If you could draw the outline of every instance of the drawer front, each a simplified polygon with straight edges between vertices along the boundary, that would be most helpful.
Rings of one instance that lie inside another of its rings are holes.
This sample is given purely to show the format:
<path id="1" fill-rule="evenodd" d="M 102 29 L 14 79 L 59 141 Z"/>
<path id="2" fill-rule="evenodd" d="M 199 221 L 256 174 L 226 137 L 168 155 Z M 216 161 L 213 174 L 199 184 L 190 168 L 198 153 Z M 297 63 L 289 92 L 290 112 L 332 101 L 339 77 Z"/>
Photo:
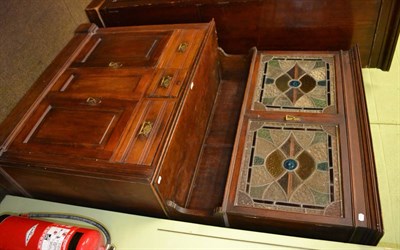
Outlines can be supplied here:
<path id="1" fill-rule="evenodd" d="M 100 159 L 109 159 L 112 155 L 118 144 L 127 123 L 130 117 L 136 108 L 137 102 L 120 101 L 105 99 L 100 100 L 96 99 L 91 100 L 85 99 L 63 99 L 59 98 L 52 100 L 52 98 L 46 98 L 37 108 L 28 119 L 15 139 L 12 143 L 8 151 L 15 151 L 24 154 L 32 154 L 43 155 L 43 157 L 57 157 L 57 155 L 67 155 L 76 157 L 80 157 Z"/>
<path id="2" fill-rule="evenodd" d="M 156 160 L 158 150 L 161 145 L 160 143 L 167 128 L 169 119 L 175 104 L 175 100 L 153 100 L 149 99 L 142 102 L 136 116 L 135 120 L 132 125 L 129 132 L 129 136 L 126 137 L 121 146 L 124 149 L 119 151 L 114 160 L 134 164 L 149 166 Z"/>
<path id="3" fill-rule="evenodd" d="M 174 36 L 174 40 L 168 48 L 168 52 L 167 60 L 161 63 L 161 68 L 173 68 L 177 69 L 188 68 L 192 65 L 205 35 L 205 31 L 203 30 L 187 29 L 189 30 L 176 30 Z"/>
<path id="4" fill-rule="evenodd" d="M 72 65 L 74 67 L 108 67 L 114 69 L 129 67 L 152 67 L 156 66 L 163 51 L 172 34 L 172 31 L 144 31 L 140 32 L 136 31 L 131 32 L 127 31 L 121 32 L 122 31 L 103 30 L 103 32 L 93 35 L 83 48 L 75 59 Z"/>
<path id="5" fill-rule="evenodd" d="M 146 93 L 146 97 L 156 97 L 173 98 L 178 97 L 180 91 L 184 84 L 186 75 L 187 75 L 187 71 L 182 71 L 174 69 L 160 69 L 155 75 L 151 84 Z"/>
<path id="6" fill-rule="evenodd" d="M 141 70 L 137 69 L 125 70 L 122 69 L 117 72 L 108 70 L 94 69 L 85 69 L 80 68 L 76 69 L 69 69 L 64 72 L 52 88 L 51 93 L 57 93 L 61 96 L 92 97 L 101 98 L 109 98 L 137 100 L 141 98 L 144 94 L 152 77 L 153 70 Z"/>

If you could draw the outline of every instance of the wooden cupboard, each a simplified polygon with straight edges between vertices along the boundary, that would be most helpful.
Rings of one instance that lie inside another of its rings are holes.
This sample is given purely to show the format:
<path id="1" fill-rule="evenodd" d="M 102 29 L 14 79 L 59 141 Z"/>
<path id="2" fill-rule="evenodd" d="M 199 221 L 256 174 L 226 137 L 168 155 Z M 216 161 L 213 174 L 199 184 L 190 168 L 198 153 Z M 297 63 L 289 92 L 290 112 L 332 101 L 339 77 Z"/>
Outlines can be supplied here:
<path id="1" fill-rule="evenodd" d="M 44 73 L 0 127 L 0 184 L 11 194 L 126 212 L 224 226 L 314 238 L 373 245 L 382 237 L 383 230 L 369 128 L 361 75 L 361 65 L 357 48 L 346 51 L 320 51 L 308 52 L 258 51 L 254 48 L 244 55 L 229 55 L 218 48 L 215 22 L 210 23 L 107 28 L 85 25 L 79 27 L 75 36 Z"/>
<path id="2" fill-rule="evenodd" d="M 95 25 L 78 27 L 76 36 L 41 77 L 33 88 L 3 124 L 2 131 L 1 163 L 3 178 L 8 179 L 3 185 L 10 191 L 37 198 L 55 200 L 122 211 L 133 211 L 158 216 L 166 216 L 165 199 L 173 199 L 168 189 L 172 178 L 170 171 L 180 171 L 190 175 L 189 163 L 197 159 L 219 83 L 219 73 L 216 60 L 217 50 L 215 23 L 204 24 L 98 29 Z M 182 135 L 186 135 L 191 130 L 197 131 L 188 148 Z"/>

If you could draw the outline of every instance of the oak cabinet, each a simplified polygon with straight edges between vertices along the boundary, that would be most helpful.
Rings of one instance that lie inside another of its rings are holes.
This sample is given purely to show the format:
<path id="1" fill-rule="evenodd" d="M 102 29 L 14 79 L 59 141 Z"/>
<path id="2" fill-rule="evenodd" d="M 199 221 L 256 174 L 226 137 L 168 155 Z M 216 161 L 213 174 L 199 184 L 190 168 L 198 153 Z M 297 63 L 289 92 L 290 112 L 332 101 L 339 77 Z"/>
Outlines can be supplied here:
<path id="1" fill-rule="evenodd" d="M 75 37 L 44 73 L 33 88 L 2 125 L 1 172 L 6 181 L 5 187 L 15 194 L 123 211 L 136 212 L 163 217 L 167 216 L 165 200 L 174 198 L 163 192 L 164 184 L 176 177 L 163 170 L 178 171 L 174 168 L 184 167 L 188 173 L 195 170 L 181 162 L 175 162 L 173 149 L 182 152 L 187 161 L 195 161 L 203 139 L 219 83 L 219 72 L 217 68 L 217 46 L 214 21 L 207 24 L 148 26 L 123 28 L 99 29 L 94 25 L 78 27 Z M 190 133 L 192 129 L 196 131 L 196 138 L 188 148 L 182 149 L 180 135 Z M 192 114 L 191 110 L 199 110 Z M 205 96 L 200 101 L 196 99 Z"/>

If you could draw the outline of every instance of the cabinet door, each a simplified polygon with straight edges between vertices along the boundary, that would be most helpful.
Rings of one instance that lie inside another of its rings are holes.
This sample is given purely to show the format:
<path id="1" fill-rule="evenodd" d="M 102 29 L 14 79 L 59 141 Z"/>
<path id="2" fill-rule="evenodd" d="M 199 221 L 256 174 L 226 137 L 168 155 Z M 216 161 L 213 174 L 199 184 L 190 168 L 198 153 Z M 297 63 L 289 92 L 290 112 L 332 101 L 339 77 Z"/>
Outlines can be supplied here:
<path id="1" fill-rule="evenodd" d="M 8 149 L 9 152 L 17 152 L 20 154 L 30 154 L 41 155 L 45 158 L 52 157 L 66 156 L 91 158 L 98 159 L 109 159 L 112 155 L 117 146 L 131 115 L 135 109 L 137 102 L 120 101 L 109 99 L 101 99 L 92 98 L 84 99 L 76 98 L 78 99 L 53 98 L 50 96 L 42 101 L 28 119 Z"/>
<path id="2" fill-rule="evenodd" d="M 93 97 L 101 99 L 104 98 L 109 98 L 129 100 L 139 100 L 144 94 L 152 79 L 154 70 L 150 69 L 119 69 L 117 72 L 112 70 L 104 69 L 72 68 L 68 68 L 54 84 L 51 90 L 51 94 L 57 94 L 60 96 L 72 96 L 84 98 Z"/>
<path id="3" fill-rule="evenodd" d="M 173 32 L 172 30 L 166 31 L 128 31 L 121 29 L 109 29 L 107 30 L 102 30 L 91 36 L 89 40 L 84 46 L 75 59 L 71 67 L 108 67 L 116 69 L 116 68 L 133 67 L 152 67 L 156 66 L 163 51 Z"/>
<path id="4" fill-rule="evenodd" d="M 231 225 L 260 230 L 264 226 L 269 225 L 272 232 L 312 237 L 320 237 L 328 239 L 348 240 L 353 232 L 349 229 L 353 224 L 353 204 L 349 187 L 350 166 L 347 149 L 346 120 L 343 101 L 343 84 L 339 54 L 331 53 L 312 54 L 276 52 L 278 54 L 259 53 L 253 63 L 253 73 L 247 88 L 235 145 L 236 154 L 231 163 L 231 181 L 228 185 L 225 207 Z M 245 225 L 249 216 L 259 218 L 250 224 Z M 330 231 L 319 225 L 331 225 Z M 317 227 L 320 232 L 315 234 Z M 333 236 L 332 231 L 338 232 Z"/>

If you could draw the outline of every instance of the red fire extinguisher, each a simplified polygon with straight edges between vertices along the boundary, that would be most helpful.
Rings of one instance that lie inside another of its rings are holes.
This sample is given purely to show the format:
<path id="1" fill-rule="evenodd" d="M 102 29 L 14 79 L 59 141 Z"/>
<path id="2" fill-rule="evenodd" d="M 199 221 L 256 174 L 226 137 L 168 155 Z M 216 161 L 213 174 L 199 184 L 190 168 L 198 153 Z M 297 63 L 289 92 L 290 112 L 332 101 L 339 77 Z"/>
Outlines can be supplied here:
<path id="1" fill-rule="evenodd" d="M 111 246 L 109 232 L 101 225 L 91 220 L 77 216 L 58 214 L 28 214 L 22 216 L 4 215 L 0 216 L 0 250 L 17 250 L 21 249 L 42 250 L 108 250 L 115 249 Z M 58 224 L 51 222 L 33 219 L 34 217 L 59 218 L 83 221 L 98 227 L 104 233 L 104 239 L 99 231 L 80 227 Z"/>

